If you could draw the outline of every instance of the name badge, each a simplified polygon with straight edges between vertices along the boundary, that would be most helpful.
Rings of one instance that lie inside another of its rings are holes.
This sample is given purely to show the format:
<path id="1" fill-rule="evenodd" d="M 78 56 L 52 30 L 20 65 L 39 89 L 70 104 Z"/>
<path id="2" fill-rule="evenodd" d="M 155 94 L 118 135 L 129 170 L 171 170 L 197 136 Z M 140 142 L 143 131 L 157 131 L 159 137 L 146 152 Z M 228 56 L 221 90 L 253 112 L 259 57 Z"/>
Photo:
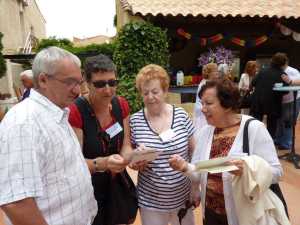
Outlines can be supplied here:
<path id="1" fill-rule="evenodd" d="M 106 133 L 109 134 L 110 138 L 112 138 L 121 132 L 123 129 L 119 123 L 117 122 L 110 127 L 105 130 Z"/>
<path id="2" fill-rule="evenodd" d="M 172 140 L 172 138 L 177 134 L 171 129 L 169 129 L 163 132 L 159 135 L 162 141 L 165 142 Z"/>

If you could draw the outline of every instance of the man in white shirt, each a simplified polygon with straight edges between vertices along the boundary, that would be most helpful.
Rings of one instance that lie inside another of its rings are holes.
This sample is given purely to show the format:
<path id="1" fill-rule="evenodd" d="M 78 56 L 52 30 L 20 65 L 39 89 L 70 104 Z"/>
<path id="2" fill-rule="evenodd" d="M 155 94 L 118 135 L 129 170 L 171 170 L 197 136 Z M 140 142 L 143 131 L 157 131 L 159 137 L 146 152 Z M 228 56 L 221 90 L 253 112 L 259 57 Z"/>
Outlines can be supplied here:
<path id="1" fill-rule="evenodd" d="M 291 90 L 289 93 L 283 96 L 282 103 L 282 112 L 281 116 L 278 121 L 276 134 L 275 143 L 276 144 L 278 149 L 288 149 L 290 150 L 292 146 L 292 136 L 293 114 L 293 93 Z M 298 70 L 294 68 L 287 65 L 286 66 L 284 72 L 286 73 L 288 77 L 291 81 L 298 80 L 300 79 L 300 74 Z M 296 118 L 298 117 L 300 102 L 300 93 L 299 91 L 297 95 L 296 108 Z"/>
<path id="2" fill-rule="evenodd" d="M 32 70 L 26 70 L 20 73 L 20 79 L 23 85 L 24 89 L 22 96 L 22 99 L 20 100 L 23 100 L 29 96 L 30 94 L 31 87 L 32 89 L 34 85 L 33 76 Z"/>
<path id="3" fill-rule="evenodd" d="M 65 107 L 69 105 L 79 94 L 82 77 L 80 69 L 80 60 L 75 55 L 56 47 L 50 47 L 39 52 L 33 62 L 33 71 L 36 90 L 32 89 L 29 97 L 9 110 L 0 125 L 0 206 L 6 215 L 6 224 L 23 225 L 88 225 L 92 223 L 97 211 L 97 204 L 95 200 L 89 171 L 82 154 L 79 142 L 68 121 L 68 111 Z"/>

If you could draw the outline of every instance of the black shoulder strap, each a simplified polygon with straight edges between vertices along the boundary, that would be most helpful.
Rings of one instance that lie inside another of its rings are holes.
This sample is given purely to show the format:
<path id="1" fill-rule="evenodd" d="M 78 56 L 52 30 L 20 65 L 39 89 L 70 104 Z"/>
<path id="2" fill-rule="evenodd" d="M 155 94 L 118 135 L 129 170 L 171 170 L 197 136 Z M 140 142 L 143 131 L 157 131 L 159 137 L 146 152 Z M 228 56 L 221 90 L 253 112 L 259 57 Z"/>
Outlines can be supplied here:
<path id="1" fill-rule="evenodd" d="M 112 99 L 111 103 L 112 105 L 112 112 L 116 119 L 119 124 L 123 127 L 123 121 L 121 107 L 119 103 L 119 101 L 117 96 L 114 96 Z"/>
<path id="2" fill-rule="evenodd" d="M 87 115 L 88 113 L 92 113 L 92 111 L 90 110 L 92 110 L 88 102 L 84 97 L 81 96 L 77 98 L 74 103 L 76 103 L 74 104 L 78 107 L 79 111 L 80 113 L 81 111 L 81 114 Z"/>
<path id="3" fill-rule="evenodd" d="M 255 118 L 252 118 L 248 119 L 245 123 L 243 133 L 243 153 L 247 153 L 249 156 L 249 144 L 248 129 L 249 123 L 254 120 L 256 120 Z"/>

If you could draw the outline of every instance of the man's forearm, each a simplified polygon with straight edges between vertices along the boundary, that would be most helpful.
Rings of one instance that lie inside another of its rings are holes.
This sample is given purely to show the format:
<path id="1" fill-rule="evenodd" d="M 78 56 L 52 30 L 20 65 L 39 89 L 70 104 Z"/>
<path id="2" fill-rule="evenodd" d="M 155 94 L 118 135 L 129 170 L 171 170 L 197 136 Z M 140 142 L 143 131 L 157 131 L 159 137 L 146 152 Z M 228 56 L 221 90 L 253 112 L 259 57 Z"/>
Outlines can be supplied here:
<path id="1" fill-rule="evenodd" d="M 34 199 L 32 198 L 28 198 L 22 200 L 4 205 L 1 206 L 1 208 L 5 213 L 13 225 L 48 225 L 37 205 Z"/>

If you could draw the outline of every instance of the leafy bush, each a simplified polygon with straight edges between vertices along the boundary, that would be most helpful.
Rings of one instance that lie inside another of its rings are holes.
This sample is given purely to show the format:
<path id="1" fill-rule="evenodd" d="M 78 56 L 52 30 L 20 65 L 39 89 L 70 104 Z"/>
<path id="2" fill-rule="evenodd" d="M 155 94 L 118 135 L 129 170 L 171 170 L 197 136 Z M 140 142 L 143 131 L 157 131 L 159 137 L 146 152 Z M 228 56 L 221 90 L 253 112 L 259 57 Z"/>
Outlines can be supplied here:
<path id="1" fill-rule="evenodd" d="M 70 40 L 66 39 L 58 39 L 55 37 L 51 37 L 47 39 L 44 39 L 40 40 L 36 49 L 34 50 L 37 52 L 38 52 L 43 49 L 52 46 L 56 46 L 67 50 L 72 52 L 73 48 L 73 44 Z"/>
<path id="2" fill-rule="evenodd" d="M 3 47 L 2 43 L 2 39 L 3 35 L 0 31 L 0 79 L 3 75 L 4 77 L 4 75 L 6 71 L 6 64 L 2 54 Z"/>
<path id="3" fill-rule="evenodd" d="M 106 55 L 110 57 L 112 60 L 115 47 L 115 46 L 114 42 L 110 43 L 96 44 L 91 44 L 84 47 L 75 47 L 73 51 L 74 54 L 78 55 L 81 59 L 83 61 L 88 56 L 96 55 L 101 53 Z"/>
<path id="4" fill-rule="evenodd" d="M 117 65 L 120 82 L 118 89 L 119 94 L 125 97 L 129 102 L 133 114 L 142 107 L 141 99 L 135 87 L 135 79 L 136 75 L 141 68 L 146 65 L 152 63 L 160 65 L 165 68 L 168 66 L 169 55 L 168 48 L 168 41 L 166 31 L 147 22 L 132 22 L 125 25 L 119 32 L 113 57 L 114 62 Z"/>

